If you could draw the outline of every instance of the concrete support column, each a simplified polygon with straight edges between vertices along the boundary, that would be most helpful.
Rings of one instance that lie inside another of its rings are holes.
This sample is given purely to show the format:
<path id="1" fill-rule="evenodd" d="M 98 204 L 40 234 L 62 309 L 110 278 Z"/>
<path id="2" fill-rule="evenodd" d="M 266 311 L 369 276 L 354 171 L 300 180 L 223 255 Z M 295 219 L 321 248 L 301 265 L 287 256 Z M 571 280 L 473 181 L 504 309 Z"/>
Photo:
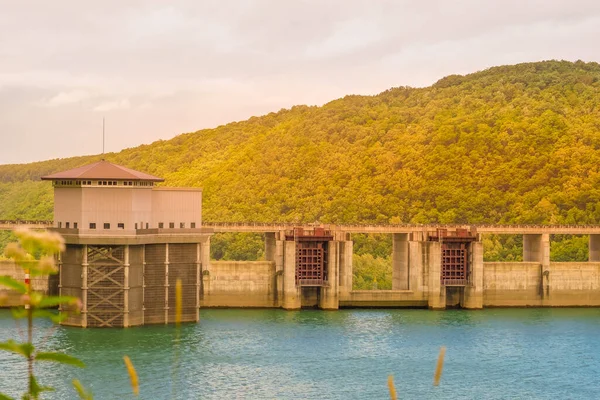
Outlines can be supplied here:
<path id="1" fill-rule="evenodd" d="M 426 298 L 427 294 L 425 292 L 423 264 L 423 242 L 417 241 L 408 241 L 408 247 L 409 259 L 408 261 L 410 265 L 409 270 L 409 289 L 416 293 L 421 293 Z"/>
<path id="2" fill-rule="evenodd" d="M 446 290 L 445 286 L 441 285 L 441 242 L 424 242 L 424 247 L 428 250 L 427 254 L 429 269 L 429 286 L 428 307 L 431 309 L 445 309 L 446 305 Z"/>
<path id="3" fill-rule="evenodd" d="M 319 308 L 325 310 L 337 310 L 339 307 L 339 289 L 338 285 L 339 281 L 338 275 L 340 266 L 339 257 L 341 242 L 337 241 L 330 241 L 328 244 L 328 286 L 320 287 Z"/>
<path id="4" fill-rule="evenodd" d="M 200 305 L 200 296 L 202 280 L 201 265 L 201 244 L 197 242 L 196 247 L 196 315 L 195 320 L 197 323 L 200 319 L 199 313 Z"/>
<path id="5" fill-rule="evenodd" d="M 590 234 L 589 237 L 589 256 L 588 260 L 591 262 L 600 262 L 600 235 L 598 234 Z"/>
<path id="6" fill-rule="evenodd" d="M 281 307 L 282 305 L 283 294 L 284 270 L 284 260 L 285 240 L 276 240 L 275 261 L 276 287 L 276 292 L 275 306 Z"/>
<path id="7" fill-rule="evenodd" d="M 276 236 L 275 232 L 266 232 L 265 235 L 265 259 L 268 261 L 275 261 L 276 255 Z"/>
<path id="8" fill-rule="evenodd" d="M 523 234 L 523 260 L 526 262 L 535 262 L 540 264 L 540 295 L 543 300 L 548 298 L 550 294 L 550 284 L 551 280 L 550 265 L 550 247 L 549 234 Z"/>
<path id="9" fill-rule="evenodd" d="M 537 262 L 545 266 L 549 266 L 550 253 L 549 234 L 523 234 L 523 261 L 528 262 Z"/>
<path id="10" fill-rule="evenodd" d="M 550 265 L 550 243 L 549 234 L 542 234 L 541 241 L 541 248 L 542 280 L 543 298 L 547 300 L 550 296 L 552 277 Z"/>
<path id="11" fill-rule="evenodd" d="M 82 303 L 81 316 L 81 322 L 83 329 L 87 327 L 88 300 L 88 265 L 89 267 L 88 258 L 88 246 L 83 244 L 82 259 L 82 272 L 81 279 L 82 277 L 81 299 Z"/>
<path id="12" fill-rule="evenodd" d="M 409 250 L 408 233 L 393 233 L 392 267 L 392 290 L 408 290 L 410 285 L 409 284 Z"/>
<path id="13" fill-rule="evenodd" d="M 124 245 L 124 261 L 123 268 L 124 266 L 123 297 L 123 327 L 129 327 L 129 274 L 130 270 L 129 249 L 129 245 Z"/>
<path id="14" fill-rule="evenodd" d="M 146 278 L 146 247 L 144 244 L 142 247 L 142 325 L 146 324 L 145 323 L 145 318 L 146 310 L 145 306 Z"/>
<path id="15" fill-rule="evenodd" d="M 284 241 L 284 254 L 283 277 L 283 285 L 282 308 L 289 310 L 300 309 L 301 307 L 301 291 L 300 287 L 296 285 L 295 275 L 296 261 L 296 243 L 293 241 Z"/>
<path id="16" fill-rule="evenodd" d="M 483 243 L 479 241 L 471 243 L 470 250 L 470 262 L 471 260 L 470 280 L 469 285 L 464 288 L 464 294 L 462 300 L 461 307 L 468 309 L 479 309 L 483 308 Z"/>
<path id="17" fill-rule="evenodd" d="M 165 282 L 164 287 L 165 285 L 164 314 L 164 323 L 167 324 L 169 323 L 169 245 L 167 242 L 165 245 Z"/>
<path id="18" fill-rule="evenodd" d="M 200 242 L 200 253 L 201 282 L 200 297 L 206 304 L 207 298 L 210 294 L 210 235 Z"/>
<path id="19" fill-rule="evenodd" d="M 340 262 L 339 277 L 339 289 L 340 295 L 349 295 L 349 292 L 352 291 L 353 277 L 353 264 L 352 266 L 353 259 L 353 241 L 347 240 L 340 242 L 340 251 L 339 258 Z"/>

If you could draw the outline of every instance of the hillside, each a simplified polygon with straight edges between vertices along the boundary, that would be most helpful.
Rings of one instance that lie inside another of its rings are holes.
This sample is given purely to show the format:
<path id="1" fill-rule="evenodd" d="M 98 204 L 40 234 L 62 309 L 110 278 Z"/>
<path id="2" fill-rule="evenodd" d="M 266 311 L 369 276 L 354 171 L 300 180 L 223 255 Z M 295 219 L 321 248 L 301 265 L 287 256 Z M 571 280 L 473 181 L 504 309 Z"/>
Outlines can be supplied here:
<path id="1" fill-rule="evenodd" d="M 397 87 L 374 96 L 347 96 L 320 107 L 299 106 L 240 122 L 187 134 L 105 156 L 107 160 L 163 177 L 168 186 L 200 186 L 204 188 L 204 219 L 208 221 L 289 221 L 353 223 L 363 222 L 524 223 L 599 224 L 600 217 L 600 65 L 596 63 L 549 61 L 497 67 L 465 76 L 449 76 L 426 88 Z M 99 160 L 100 155 L 38 162 L 29 164 L 0 166 L 0 219 L 52 219 L 51 185 L 39 181 L 40 176 Z"/>

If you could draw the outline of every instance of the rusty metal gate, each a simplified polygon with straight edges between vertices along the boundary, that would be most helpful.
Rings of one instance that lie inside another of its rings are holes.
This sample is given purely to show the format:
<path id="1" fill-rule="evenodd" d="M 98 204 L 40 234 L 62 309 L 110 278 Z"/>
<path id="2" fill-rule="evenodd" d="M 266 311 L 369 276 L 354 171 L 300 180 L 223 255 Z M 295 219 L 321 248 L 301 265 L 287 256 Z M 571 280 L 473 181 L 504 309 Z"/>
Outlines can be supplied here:
<path id="1" fill-rule="evenodd" d="M 327 282 L 327 242 L 306 242 L 298 241 L 296 248 L 296 284 L 302 286 L 320 286 Z"/>
<path id="2" fill-rule="evenodd" d="M 454 243 L 443 242 L 441 250 L 442 252 L 441 275 L 441 284 L 448 286 L 463 286 L 467 285 L 469 268 L 468 247 L 469 243 L 462 242 Z"/>
<path id="3" fill-rule="evenodd" d="M 305 231 L 301 228 L 295 228 L 293 232 L 286 233 L 286 240 L 292 240 L 296 242 L 296 264 L 295 275 L 296 285 L 301 286 L 324 286 L 328 284 L 328 249 L 329 243 L 333 238 L 330 232 L 322 228 L 318 227 L 311 231 Z"/>
<path id="4" fill-rule="evenodd" d="M 476 232 L 470 232 L 465 229 L 458 228 L 455 232 L 450 232 L 446 229 L 439 229 L 434 233 L 428 234 L 428 241 L 439 241 L 441 244 L 441 257 L 440 280 L 442 285 L 447 286 L 467 286 L 470 282 L 470 276 L 471 257 L 470 253 L 471 243 L 476 240 Z"/>

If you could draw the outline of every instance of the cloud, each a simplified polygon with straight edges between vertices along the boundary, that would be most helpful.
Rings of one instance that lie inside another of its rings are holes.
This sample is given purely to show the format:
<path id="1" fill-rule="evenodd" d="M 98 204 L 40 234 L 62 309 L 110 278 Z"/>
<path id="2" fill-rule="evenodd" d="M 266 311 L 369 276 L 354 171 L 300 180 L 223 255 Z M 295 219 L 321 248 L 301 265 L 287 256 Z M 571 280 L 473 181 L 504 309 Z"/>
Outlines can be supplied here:
<path id="1" fill-rule="evenodd" d="M 76 89 L 71 91 L 61 92 L 51 98 L 45 102 L 42 102 L 43 105 L 50 107 L 54 107 L 75 103 L 77 103 L 88 99 L 92 96 L 87 91 L 83 90 Z"/>
<path id="2" fill-rule="evenodd" d="M 408 0 L 312 0 L 294 1 L 266 0 L 206 1 L 180 0 L 166 4 L 159 0 L 144 0 L 89 2 L 62 0 L 60 8 L 47 1 L 4 2 L 0 16 L 0 132 L 10 132 L 16 151 L 0 147 L 0 162 L 18 162 L 96 152 L 86 135 L 98 131 L 99 113 L 121 110 L 110 115 L 114 150 L 203 128 L 207 128 L 299 104 L 319 105 L 347 94 L 374 94 L 398 85 L 426 86 L 449 74 L 471 72 L 494 65 L 549 59 L 599 61 L 597 38 L 600 34 L 600 2 L 596 0 L 495 0 L 418 1 Z M 60 137 L 60 147 L 49 146 L 56 137 Z"/>
<path id="3" fill-rule="evenodd" d="M 124 109 L 129 109 L 131 105 L 128 99 L 123 99 L 119 100 L 104 102 L 93 108 L 93 111 L 100 112 L 101 112 Z"/>

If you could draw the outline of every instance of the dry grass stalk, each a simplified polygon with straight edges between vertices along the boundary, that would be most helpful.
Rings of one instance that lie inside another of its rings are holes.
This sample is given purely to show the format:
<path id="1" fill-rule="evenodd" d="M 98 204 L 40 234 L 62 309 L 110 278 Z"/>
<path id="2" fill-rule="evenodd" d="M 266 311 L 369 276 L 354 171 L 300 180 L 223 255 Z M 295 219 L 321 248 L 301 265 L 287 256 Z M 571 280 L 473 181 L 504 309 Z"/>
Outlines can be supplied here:
<path id="1" fill-rule="evenodd" d="M 388 378 L 388 386 L 390 394 L 390 399 L 393 400 L 397 400 L 397 395 L 392 375 L 389 375 Z"/>
<path id="2" fill-rule="evenodd" d="M 180 278 L 179 277 L 176 281 L 176 286 L 175 290 L 176 298 L 176 302 L 175 321 L 177 326 L 179 326 L 181 322 L 182 316 L 182 282 Z"/>
<path id="3" fill-rule="evenodd" d="M 445 346 L 441 346 L 439 354 L 438 359 L 434 376 L 434 380 L 433 384 L 434 386 L 438 386 L 441 378 L 443 367 L 446 348 Z"/>
<path id="4" fill-rule="evenodd" d="M 134 395 L 138 396 L 139 394 L 139 385 L 138 380 L 137 373 L 129 357 L 127 356 L 123 356 L 124 361 L 130 378 L 132 388 Z"/>

